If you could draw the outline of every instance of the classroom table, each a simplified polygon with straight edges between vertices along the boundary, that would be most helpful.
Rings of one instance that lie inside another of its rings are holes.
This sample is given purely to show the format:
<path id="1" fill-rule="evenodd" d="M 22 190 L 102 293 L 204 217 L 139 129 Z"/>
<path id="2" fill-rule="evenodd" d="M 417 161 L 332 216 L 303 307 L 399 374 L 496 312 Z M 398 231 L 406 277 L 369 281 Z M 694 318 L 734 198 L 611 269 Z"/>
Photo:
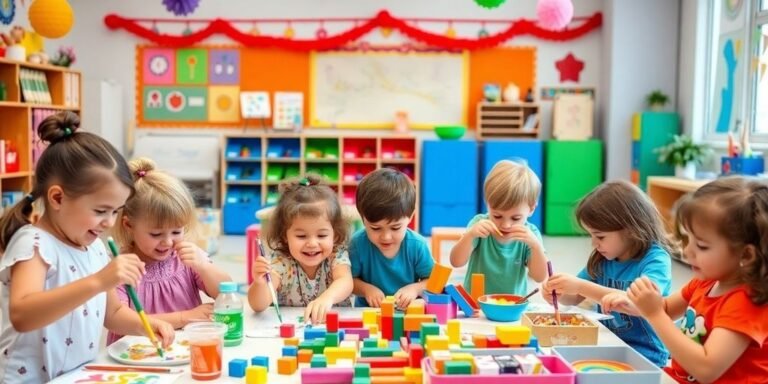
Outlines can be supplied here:
<path id="1" fill-rule="evenodd" d="M 272 384 L 295 383 L 301 383 L 300 368 L 293 376 L 277 375 L 277 358 L 281 356 L 283 340 L 278 337 L 272 338 L 259 338 L 245 337 L 241 345 L 233 347 L 225 347 L 223 353 L 223 369 L 221 378 L 210 382 L 223 383 L 244 383 L 246 379 L 229 377 L 227 364 L 232 359 L 239 358 L 249 360 L 254 356 L 269 356 L 269 372 L 268 383 Z M 273 328 L 278 322 L 275 312 L 271 308 L 259 314 L 254 313 L 246 304 L 244 319 L 244 331 L 256 329 L 260 324 L 268 324 Z M 461 333 L 479 333 L 494 334 L 496 326 L 502 324 L 515 324 L 520 323 L 501 323 L 489 321 L 482 317 L 462 319 Z M 599 329 L 598 338 L 599 345 L 625 345 L 625 343 L 604 326 L 598 322 Z M 282 307 L 283 319 L 287 322 L 295 320 L 298 316 L 303 315 L 303 308 L 293 307 Z M 200 382 L 192 379 L 189 370 L 189 365 L 177 367 L 184 369 L 184 373 L 176 379 L 175 383 L 196 383 Z M 363 308 L 334 308 L 342 318 L 361 314 Z M 104 348 L 92 364 L 116 364 L 108 355 Z M 78 370 L 62 376 L 51 382 L 56 384 L 71 383 Z M 674 380 L 663 373 L 661 384 L 674 384 Z M 303 335 L 303 329 L 296 328 L 296 336 Z M 549 348 L 541 348 L 545 353 L 549 353 Z"/>

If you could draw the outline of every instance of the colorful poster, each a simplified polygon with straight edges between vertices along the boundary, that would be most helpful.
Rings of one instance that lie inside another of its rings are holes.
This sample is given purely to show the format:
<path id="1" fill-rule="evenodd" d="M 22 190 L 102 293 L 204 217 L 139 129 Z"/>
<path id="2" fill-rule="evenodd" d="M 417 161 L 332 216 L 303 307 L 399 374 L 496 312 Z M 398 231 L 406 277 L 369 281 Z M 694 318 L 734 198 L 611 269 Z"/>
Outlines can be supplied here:
<path id="1" fill-rule="evenodd" d="M 276 129 L 301 129 L 303 126 L 303 94 L 299 92 L 275 92 L 273 127 Z"/>
<path id="2" fill-rule="evenodd" d="M 209 80 L 210 84 L 219 84 L 236 85 L 240 84 L 240 58 L 239 51 L 234 49 L 211 49 L 209 52 Z"/>
<path id="3" fill-rule="evenodd" d="M 158 85 L 173 84 L 175 77 L 175 52 L 171 49 L 146 49 L 143 51 L 142 64 L 142 75 L 143 83 L 149 85 Z"/>
<path id="4" fill-rule="evenodd" d="M 201 87 L 145 86 L 143 92 L 143 121 L 207 121 L 208 109 L 207 101 L 208 91 L 206 87 Z"/>
<path id="5" fill-rule="evenodd" d="M 209 91 L 208 120 L 211 122 L 238 122 L 240 118 L 239 91 L 239 86 L 210 86 Z"/>
<path id="6" fill-rule="evenodd" d="M 269 118 L 271 115 L 270 101 L 268 92 L 258 91 L 256 92 L 241 92 L 240 97 L 241 113 L 243 118 Z"/>
<path id="7" fill-rule="evenodd" d="M 189 84 L 202 85 L 206 84 L 208 80 L 207 76 L 208 72 L 208 53 L 207 49 L 180 49 L 176 51 L 176 84 Z"/>
<path id="8" fill-rule="evenodd" d="M 546 101 L 550 101 L 555 99 L 557 95 L 562 94 L 585 94 L 590 95 L 594 100 L 595 96 L 595 88 L 579 88 L 545 87 L 540 88 L 540 96 L 541 100 Z"/>

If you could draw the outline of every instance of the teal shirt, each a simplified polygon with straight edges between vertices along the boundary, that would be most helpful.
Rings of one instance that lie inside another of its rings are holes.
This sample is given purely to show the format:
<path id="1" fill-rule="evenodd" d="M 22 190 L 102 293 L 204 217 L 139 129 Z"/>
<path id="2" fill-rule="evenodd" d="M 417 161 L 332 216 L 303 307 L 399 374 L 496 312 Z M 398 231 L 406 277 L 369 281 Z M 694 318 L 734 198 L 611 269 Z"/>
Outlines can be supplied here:
<path id="1" fill-rule="evenodd" d="M 402 287 L 419 281 L 428 278 L 434 265 L 426 240 L 420 235 L 408 229 L 397 253 L 394 258 L 390 259 L 384 256 L 381 252 L 369 239 L 364 229 L 360 229 L 350 239 L 348 251 L 351 261 L 352 276 L 377 287 L 387 296 L 393 295 Z M 356 297 L 355 307 L 369 306 L 363 297 Z"/>
<path id="2" fill-rule="evenodd" d="M 477 238 L 473 240 L 473 248 L 469 260 L 467 271 L 463 285 L 469 290 L 472 273 L 481 273 L 485 275 L 485 294 L 496 294 L 503 293 L 508 294 L 523 295 L 527 294 L 528 263 L 531 255 L 531 247 L 520 241 L 512 241 L 505 243 L 500 243 L 492 235 L 485 238 Z M 467 228 L 471 228 L 478 221 L 489 218 L 489 214 L 477 214 L 469 223 Z M 541 242 L 541 236 L 539 229 L 527 221 L 524 225 L 531 230 Z"/>

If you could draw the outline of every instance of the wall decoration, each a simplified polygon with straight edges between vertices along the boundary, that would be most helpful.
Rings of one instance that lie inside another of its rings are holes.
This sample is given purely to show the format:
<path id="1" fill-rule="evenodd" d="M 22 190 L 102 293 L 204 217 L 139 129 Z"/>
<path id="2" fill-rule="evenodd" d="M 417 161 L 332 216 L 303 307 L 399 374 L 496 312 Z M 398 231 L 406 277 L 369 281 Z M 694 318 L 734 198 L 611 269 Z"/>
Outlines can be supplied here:
<path id="1" fill-rule="evenodd" d="M 175 80 L 176 55 L 173 49 L 146 49 L 143 56 L 142 71 L 142 77 L 144 84 L 158 85 L 173 84 Z"/>
<path id="2" fill-rule="evenodd" d="M 209 52 L 209 78 L 211 84 L 226 84 L 235 85 L 240 83 L 240 63 L 239 50 L 235 49 L 211 49 Z"/>
<path id="3" fill-rule="evenodd" d="M 594 123 L 593 125 L 594 101 L 591 96 L 584 94 L 559 94 L 555 99 L 553 109 L 552 133 L 554 137 L 560 140 L 589 140 L 593 135 Z"/>
<path id="4" fill-rule="evenodd" d="M 537 6 L 536 10 L 539 24 L 546 29 L 555 31 L 564 29 L 569 24 L 573 18 L 573 5 L 571 0 L 538 0 Z"/>
<path id="5" fill-rule="evenodd" d="M 741 14 L 743 7 L 744 0 L 722 0 L 724 13 L 727 18 L 731 20 L 736 20 Z"/>
<path id="6" fill-rule="evenodd" d="M 10 25 L 15 15 L 15 0 L 0 0 L 0 22 L 6 25 Z"/>
<path id="7" fill-rule="evenodd" d="M 275 104 L 273 126 L 276 129 L 299 129 L 303 128 L 303 107 L 304 105 L 303 94 L 298 92 L 275 92 Z"/>
<path id="8" fill-rule="evenodd" d="M 716 133 L 726 133 L 736 128 L 736 122 L 742 103 L 742 92 L 738 91 L 743 88 L 743 75 L 745 66 L 736 52 L 736 44 L 739 34 L 732 34 L 728 35 L 721 35 L 718 46 L 715 77 L 714 94 L 712 113 L 717 115 L 715 130 Z"/>
<path id="9" fill-rule="evenodd" d="M 540 99 L 543 101 L 549 101 L 554 100 L 557 95 L 562 94 L 585 94 L 589 95 L 595 100 L 595 88 L 586 88 L 574 87 L 570 88 L 556 87 L 542 87 L 540 91 Z"/>
<path id="10" fill-rule="evenodd" d="M 104 24 L 111 29 L 124 29 L 128 32 L 156 44 L 168 47 L 181 47 L 190 46 L 207 39 L 216 34 L 223 34 L 241 45 L 251 47 L 277 47 L 282 49 L 307 51 L 336 49 L 358 40 L 375 29 L 388 30 L 397 30 L 410 39 L 430 46 L 453 50 L 472 50 L 496 47 L 518 36 L 529 35 L 542 40 L 559 41 L 569 41 L 583 36 L 602 26 L 602 14 L 598 12 L 590 16 L 573 18 L 583 23 L 575 27 L 557 31 L 547 29 L 530 20 L 468 19 L 398 18 L 383 9 L 375 16 L 366 20 L 359 17 L 303 19 L 298 20 L 284 19 L 240 19 L 228 21 L 220 19 L 196 20 L 196 23 L 208 23 L 204 27 L 188 34 L 173 35 L 159 32 L 156 27 L 158 23 L 174 24 L 189 22 L 182 19 L 131 19 L 112 14 L 105 16 Z M 478 38 L 471 36 L 447 36 L 443 29 L 449 24 L 468 24 L 482 27 L 490 23 L 503 25 L 498 32 Z M 343 23 L 350 25 L 349 29 L 333 35 L 322 34 L 320 38 L 311 32 L 311 37 L 295 36 L 294 24 L 308 24 L 313 26 L 308 31 L 315 31 L 315 26 L 324 22 Z M 241 31 L 238 26 L 249 25 L 252 31 L 256 24 L 277 23 L 285 27 L 284 31 L 292 32 L 275 35 L 268 35 L 248 33 L 248 29 Z M 419 25 L 425 24 L 438 25 L 436 30 L 422 29 Z"/>
<path id="11" fill-rule="evenodd" d="M 179 84 L 205 84 L 208 79 L 208 51 L 205 49 L 180 49 L 176 51 L 177 56 L 176 61 L 176 82 Z"/>
<path id="12" fill-rule="evenodd" d="M 560 60 L 556 62 L 555 66 L 560 73 L 560 82 L 564 82 L 568 81 L 579 82 L 580 73 L 583 69 L 585 65 L 583 61 L 577 59 L 573 54 L 569 52 L 567 56 Z"/>
<path id="13" fill-rule="evenodd" d="M 256 92 L 241 92 L 240 95 L 241 117 L 245 118 L 269 118 L 271 115 L 270 101 L 268 92 L 258 91 Z"/>
<path id="14" fill-rule="evenodd" d="M 70 31 L 74 22 L 74 17 L 72 8 L 66 0 L 34 0 L 29 9 L 28 14 L 31 27 L 41 36 L 52 39 L 63 37 Z"/>
<path id="15" fill-rule="evenodd" d="M 172 13 L 177 16 L 185 16 L 193 13 L 194 11 L 199 5 L 200 0 L 163 0 L 162 2 L 168 11 Z"/>
<path id="16" fill-rule="evenodd" d="M 212 122 L 227 122 L 236 123 L 240 121 L 240 90 L 239 86 L 209 86 L 208 120 Z"/>
<path id="17" fill-rule="evenodd" d="M 505 2 L 505 0 L 475 0 L 475 3 L 480 6 L 486 8 L 491 9 L 499 7 L 499 6 Z"/>
<path id="18" fill-rule="evenodd" d="M 208 91 L 206 87 L 186 87 L 164 86 L 144 86 L 143 100 L 145 100 L 142 110 L 143 110 L 142 121 L 173 122 L 196 122 L 208 120 Z"/>

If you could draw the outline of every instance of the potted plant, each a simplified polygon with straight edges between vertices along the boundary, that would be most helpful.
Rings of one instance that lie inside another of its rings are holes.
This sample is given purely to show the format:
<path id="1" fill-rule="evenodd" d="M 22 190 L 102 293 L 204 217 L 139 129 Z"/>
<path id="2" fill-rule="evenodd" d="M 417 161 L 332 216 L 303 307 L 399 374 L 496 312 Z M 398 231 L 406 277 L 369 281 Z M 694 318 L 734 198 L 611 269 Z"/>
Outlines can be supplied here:
<path id="1" fill-rule="evenodd" d="M 675 176 L 688 179 L 695 179 L 696 169 L 696 164 L 701 164 L 711 155 L 712 151 L 709 145 L 701 143 L 701 144 L 694 143 L 692 137 L 685 135 L 674 135 L 672 142 L 662 147 L 656 149 L 655 152 L 659 154 L 659 162 L 671 165 L 675 167 Z"/>
<path id="2" fill-rule="evenodd" d="M 660 90 L 655 90 L 647 96 L 647 102 L 651 110 L 657 111 L 662 110 L 668 101 L 668 96 Z"/>

